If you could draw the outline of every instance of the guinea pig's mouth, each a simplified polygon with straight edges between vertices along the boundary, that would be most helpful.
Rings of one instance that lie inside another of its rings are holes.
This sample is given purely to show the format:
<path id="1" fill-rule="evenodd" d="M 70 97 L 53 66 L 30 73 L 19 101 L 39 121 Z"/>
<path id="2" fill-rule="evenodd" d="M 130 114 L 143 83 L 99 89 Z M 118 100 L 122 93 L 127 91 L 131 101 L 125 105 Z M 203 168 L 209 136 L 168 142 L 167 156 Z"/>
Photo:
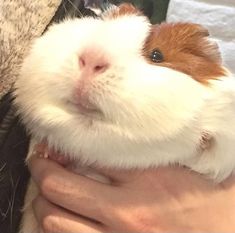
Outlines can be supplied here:
<path id="1" fill-rule="evenodd" d="M 104 117 L 104 115 L 101 109 L 96 105 L 90 102 L 88 102 L 86 101 L 85 103 L 81 102 L 67 101 L 67 103 L 71 110 L 72 110 L 79 114 L 83 115 L 87 117 L 92 118 L 99 120 L 102 120 Z"/>

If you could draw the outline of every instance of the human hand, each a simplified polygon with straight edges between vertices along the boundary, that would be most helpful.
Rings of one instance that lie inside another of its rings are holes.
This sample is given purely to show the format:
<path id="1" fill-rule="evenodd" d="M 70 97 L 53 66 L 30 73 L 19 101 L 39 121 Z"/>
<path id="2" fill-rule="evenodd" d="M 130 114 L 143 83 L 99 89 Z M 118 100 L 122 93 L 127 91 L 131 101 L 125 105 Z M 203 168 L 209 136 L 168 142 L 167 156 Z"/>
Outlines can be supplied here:
<path id="1" fill-rule="evenodd" d="M 221 184 L 215 184 L 199 175 L 189 171 L 188 169 L 179 167 L 151 169 L 144 171 L 137 170 L 127 171 L 102 170 L 103 174 L 111 178 L 112 184 L 103 184 L 85 177 L 70 172 L 54 161 L 37 158 L 33 158 L 30 163 L 30 168 L 33 178 L 36 182 L 40 190 L 41 194 L 33 203 L 35 215 L 41 227 L 45 233 L 50 232 L 56 233 L 103 232 L 208 232 L 235 232 L 235 179 L 231 178 Z"/>

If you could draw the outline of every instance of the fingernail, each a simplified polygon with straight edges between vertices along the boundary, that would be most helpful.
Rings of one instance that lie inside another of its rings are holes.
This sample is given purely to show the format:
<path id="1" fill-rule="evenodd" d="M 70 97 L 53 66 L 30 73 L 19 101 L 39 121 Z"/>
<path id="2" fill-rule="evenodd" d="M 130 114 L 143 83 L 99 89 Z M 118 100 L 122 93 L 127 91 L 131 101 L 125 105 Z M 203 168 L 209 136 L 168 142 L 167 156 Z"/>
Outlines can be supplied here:
<path id="1" fill-rule="evenodd" d="M 46 160 L 49 156 L 48 152 L 47 150 L 44 154 L 44 158 L 46 158 Z"/>

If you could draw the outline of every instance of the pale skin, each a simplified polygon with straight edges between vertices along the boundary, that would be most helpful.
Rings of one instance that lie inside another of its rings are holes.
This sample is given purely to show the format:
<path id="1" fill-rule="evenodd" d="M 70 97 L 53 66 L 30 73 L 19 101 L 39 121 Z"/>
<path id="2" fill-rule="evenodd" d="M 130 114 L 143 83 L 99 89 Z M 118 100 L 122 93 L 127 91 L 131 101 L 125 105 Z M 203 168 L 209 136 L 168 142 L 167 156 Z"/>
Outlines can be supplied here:
<path id="1" fill-rule="evenodd" d="M 235 178 L 231 177 L 220 184 L 215 184 L 211 181 L 185 168 L 178 167 L 151 169 L 144 171 L 137 170 L 133 171 L 126 171 L 102 170 L 102 173 L 112 179 L 112 184 L 104 184 L 71 172 L 64 168 L 60 163 L 44 158 L 35 157 L 30 160 L 29 166 L 32 176 L 39 188 L 41 194 L 33 201 L 33 209 L 38 222 L 44 233 L 66 233 L 121 232 L 129 233 L 144 232 L 153 233 L 162 232 L 235 232 Z"/>

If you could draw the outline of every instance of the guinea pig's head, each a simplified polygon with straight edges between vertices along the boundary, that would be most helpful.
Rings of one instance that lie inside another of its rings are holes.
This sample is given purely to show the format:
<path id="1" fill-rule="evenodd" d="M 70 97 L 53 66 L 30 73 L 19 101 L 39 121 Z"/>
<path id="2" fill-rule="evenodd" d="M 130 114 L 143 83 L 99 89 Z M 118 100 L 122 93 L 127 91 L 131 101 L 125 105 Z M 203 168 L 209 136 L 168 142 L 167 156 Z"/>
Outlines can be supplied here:
<path id="1" fill-rule="evenodd" d="M 36 40 L 23 64 L 21 75 L 16 84 L 16 102 L 23 119 L 32 131 L 42 137 L 49 135 L 58 136 L 59 131 L 63 132 L 60 136 L 65 138 L 85 136 L 88 141 L 97 140 L 103 140 L 107 143 L 110 138 L 120 137 L 133 140 L 160 140 L 170 137 L 178 132 L 190 122 L 194 120 L 204 102 L 205 95 L 208 81 L 224 75 L 224 71 L 221 67 L 217 49 L 207 41 L 207 32 L 198 25 L 188 24 L 166 24 L 151 26 L 147 18 L 133 6 L 128 4 L 124 4 L 116 8 L 109 9 L 99 18 L 87 18 L 67 20 L 57 25 L 53 25 L 42 37 Z"/>
<path id="2" fill-rule="evenodd" d="M 188 75 L 199 82 L 206 84 L 212 79 L 217 79 L 225 75 L 226 73 L 221 63 L 221 56 L 216 42 L 215 42 L 209 38 L 209 33 L 207 29 L 198 24 L 188 23 L 162 23 L 162 24 L 153 26 L 151 33 L 147 39 L 145 47 L 145 56 L 151 55 L 152 64 L 167 67 L 179 71 Z M 153 56 L 161 57 L 160 61 Z"/>

